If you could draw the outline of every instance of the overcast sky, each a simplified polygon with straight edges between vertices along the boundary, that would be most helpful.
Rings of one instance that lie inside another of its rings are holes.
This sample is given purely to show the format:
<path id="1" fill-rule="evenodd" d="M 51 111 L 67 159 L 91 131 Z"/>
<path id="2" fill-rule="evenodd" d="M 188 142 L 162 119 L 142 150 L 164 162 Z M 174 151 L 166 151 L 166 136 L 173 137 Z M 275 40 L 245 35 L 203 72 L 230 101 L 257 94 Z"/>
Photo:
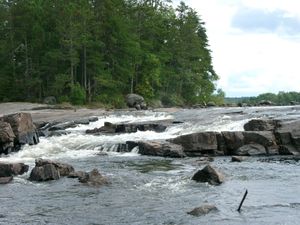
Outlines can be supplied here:
<path id="1" fill-rule="evenodd" d="M 223 89 L 226 93 L 226 97 L 253 96 L 263 93 L 268 92 L 278 93 L 280 91 L 300 91 L 300 0 L 184 0 L 185 3 L 196 10 L 206 24 L 207 33 L 212 54 L 214 68 L 220 78 L 218 82 L 218 87 Z"/>

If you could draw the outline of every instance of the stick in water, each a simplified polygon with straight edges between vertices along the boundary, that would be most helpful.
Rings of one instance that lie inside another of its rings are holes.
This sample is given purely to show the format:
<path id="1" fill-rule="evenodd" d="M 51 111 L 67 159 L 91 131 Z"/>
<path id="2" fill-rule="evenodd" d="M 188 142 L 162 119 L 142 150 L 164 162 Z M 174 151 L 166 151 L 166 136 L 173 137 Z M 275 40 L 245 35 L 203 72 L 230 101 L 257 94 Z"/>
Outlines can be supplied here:
<path id="1" fill-rule="evenodd" d="M 240 203 L 239 207 L 238 207 L 237 211 L 240 212 L 242 205 L 248 193 L 247 188 L 246 191 L 243 197 L 241 202 Z"/>

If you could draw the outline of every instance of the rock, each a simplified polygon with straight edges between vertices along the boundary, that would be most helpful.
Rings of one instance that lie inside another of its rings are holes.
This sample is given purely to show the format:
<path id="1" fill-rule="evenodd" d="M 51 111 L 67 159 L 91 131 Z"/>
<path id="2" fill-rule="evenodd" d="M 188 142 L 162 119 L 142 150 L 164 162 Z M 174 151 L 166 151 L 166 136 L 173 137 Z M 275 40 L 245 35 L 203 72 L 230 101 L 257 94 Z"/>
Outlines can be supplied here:
<path id="1" fill-rule="evenodd" d="M 84 178 L 88 176 L 88 173 L 83 171 L 77 171 L 75 172 L 74 170 L 72 173 L 71 171 L 67 177 L 70 178 Z"/>
<path id="2" fill-rule="evenodd" d="M 53 105 L 57 103 L 56 98 L 53 96 L 47 96 L 49 97 L 45 97 L 43 101 L 44 105 L 45 104 Z"/>
<path id="3" fill-rule="evenodd" d="M 209 102 L 205 105 L 208 107 L 216 107 L 216 103 L 214 102 Z"/>
<path id="4" fill-rule="evenodd" d="M 217 133 L 215 132 L 198 132 L 200 133 L 196 133 L 185 135 L 180 136 L 169 140 L 171 142 L 180 145 L 182 145 L 184 152 L 187 156 L 195 156 L 212 155 L 216 155 L 218 151 Z"/>
<path id="5" fill-rule="evenodd" d="M 77 127 L 77 125 L 74 121 L 71 121 L 67 122 L 56 124 L 48 128 L 48 131 L 51 131 L 64 130 L 68 128 L 73 128 Z"/>
<path id="6" fill-rule="evenodd" d="M 167 126 L 163 125 L 164 124 L 152 123 L 138 123 L 118 124 L 113 124 L 109 122 L 105 122 L 105 123 L 103 127 L 86 130 L 87 135 L 88 134 L 93 134 L 106 133 L 110 134 L 117 133 L 133 133 L 139 131 L 149 131 L 162 132 L 166 130 Z"/>
<path id="7" fill-rule="evenodd" d="M 205 215 L 212 211 L 216 211 L 218 210 L 216 206 L 215 205 L 211 205 L 208 204 L 204 205 L 200 207 L 195 208 L 191 211 L 186 213 L 194 216 L 198 216 L 196 217 L 200 216 Z"/>
<path id="8" fill-rule="evenodd" d="M 165 157 L 180 158 L 185 157 L 185 155 L 183 151 L 182 146 L 168 142 L 162 141 L 163 142 L 153 141 L 149 141 L 147 142 L 138 142 L 139 149 L 138 153 L 142 155 L 146 155 L 157 156 Z"/>
<path id="9" fill-rule="evenodd" d="M 273 120 L 268 120 L 255 119 L 251 120 L 244 125 L 244 130 L 247 131 L 274 131 L 277 126 L 277 121 Z"/>
<path id="10" fill-rule="evenodd" d="M 21 145 L 27 144 L 32 145 L 39 143 L 39 139 L 37 131 L 32 121 L 31 115 L 28 113 L 15 113 L 17 114 L 5 115 L 2 120 L 5 122 L 9 123 L 13 131 L 15 136 L 14 143 L 14 151 L 18 151 L 20 149 Z"/>
<path id="11" fill-rule="evenodd" d="M 239 156 L 232 156 L 231 161 L 232 162 L 241 162 L 245 160 L 245 157 Z"/>
<path id="12" fill-rule="evenodd" d="M 141 109 L 146 109 L 147 107 L 145 101 L 144 103 L 144 98 L 142 96 L 135 94 L 128 94 L 126 97 L 126 103 L 128 107 L 131 107 Z"/>
<path id="13" fill-rule="evenodd" d="M 15 175 L 21 175 L 27 172 L 28 172 L 29 166 L 24 164 L 25 163 L 11 163 L 13 164 L 0 163 L 0 177 L 7 177 Z"/>
<path id="14" fill-rule="evenodd" d="M 5 184 L 9 183 L 13 180 L 13 176 L 8 176 L 10 177 L 0 177 L 0 184 Z"/>
<path id="15" fill-rule="evenodd" d="M 79 119 L 74 121 L 75 124 L 81 124 L 88 125 L 90 122 L 89 118 L 82 118 L 84 119 Z"/>
<path id="16" fill-rule="evenodd" d="M 235 150 L 239 148 L 244 145 L 244 137 L 243 132 L 239 131 L 234 132 L 226 131 L 225 132 L 221 132 L 222 135 L 225 143 L 226 149 L 226 155 L 233 155 Z"/>
<path id="17" fill-rule="evenodd" d="M 263 100 L 258 103 L 260 106 L 272 106 L 273 104 L 274 103 L 268 100 Z"/>
<path id="18" fill-rule="evenodd" d="M 235 155 L 242 156 L 252 156 L 265 155 L 267 154 L 266 149 L 263 145 L 257 144 L 247 144 L 242 146 L 235 151 L 234 152 Z"/>
<path id="19" fill-rule="evenodd" d="M 94 116 L 92 117 L 90 117 L 88 118 L 89 122 L 95 122 L 99 120 L 98 117 Z"/>
<path id="20" fill-rule="evenodd" d="M 222 174 L 209 165 L 208 165 L 203 168 L 203 169 L 198 171 L 193 175 L 192 180 L 194 180 L 197 182 L 207 182 L 213 185 L 218 185 L 224 182 L 224 178 L 223 174 Z"/>
<path id="21" fill-rule="evenodd" d="M 295 146 L 291 145 L 280 145 L 279 148 L 279 154 L 282 155 L 296 155 L 294 156 L 300 155 L 300 153 L 299 148 L 298 150 Z"/>
<path id="22" fill-rule="evenodd" d="M 61 130 L 57 130 L 55 131 L 51 131 L 47 133 L 48 134 L 44 136 L 51 137 L 56 136 L 54 137 L 66 135 L 72 133 L 69 131 Z"/>
<path id="23" fill-rule="evenodd" d="M 79 178 L 79 182 L 86 184 L 90 186 L 98 187 L 104 185 L 109 184 L 109 182 L 107 178 L 101 175 L 97 169 L 93 169 L 91 172 L 83 174 L 83 178 L 81 175 Z"/>
<path id="24" fill-rule="evenodd" d="M 5 153 L 3 154 L 7 154 L 13 151 L 14 146 L 14 142 L 15 136 L 11 127 L 9 123 L 4 122 L 0 121 L 0 154 Z"/>
<path id="25" fill-rule="evenodd" d="M 33 168 L 30 174 L 29 180 L 34 181 L 42 181 L 57 180 L 60 178 L 60 174 L 57 168 L 52 164 L 46 164 L 42 166 L 37 166 Z"/>
<path id="26" fill-rule="evenodd" d="M 36 159 L 35 163 L 36 167 L 39 167 L 44 166 L 48 164 L 54 165 L 55 167 L 59 172 L 60 176 L 67 176 L 72 172 L 74 172 L 74 170 L 73 166 L 68 164 L 55 161 L 48 160 L 39 158 L 40 159 Z"/>

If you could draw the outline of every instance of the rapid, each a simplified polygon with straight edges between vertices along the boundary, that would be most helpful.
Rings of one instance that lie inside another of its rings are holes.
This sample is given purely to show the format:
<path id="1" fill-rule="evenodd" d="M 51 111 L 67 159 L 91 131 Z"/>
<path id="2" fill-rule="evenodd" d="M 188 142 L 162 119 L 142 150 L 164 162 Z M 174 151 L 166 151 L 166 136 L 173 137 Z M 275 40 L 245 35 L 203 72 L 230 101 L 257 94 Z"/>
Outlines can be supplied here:
<path id="1" fill-rule="evenodd" d="M 231 163 L 229 157 L 217 157 L 211 164 L 226 175 L 226 182 L 219 186 L 193 182 L 190 178 L 196 171 L 204 166 L 197 158 L 176 159 L 144 156 L 139 155 L 136 148 L 130 152 L 124 153 L 117 152 L 117 145 L 129 141 L 170 139 L 180 135 L 204 131 L 236 131 L 243 130 L 243 125 L 252 118 L 267 118 L 276 119 L 300 117 L 300 106 L 287 107 L 216 108 L 200 109 L 186 109 L 178 110 L 172 113 L 161 111 L 126 112 L 118 111 L 105 116 L 99 116 L 99 120 L 88 125 L 80 125 L 74 128 L 68 128 L 69 134 L 57 137 L 40 138 L 39 145 L 26 146 L 19 152 L 0 158 L 0 162 L 25 162 L 32 170 L 36 158 L 44 158 L 69 163 L 77 170 L 89 171 L 96 168 L 111 181 L 110 185 L 98 188 L 86 187 L 72 179 L 64 178 L 59 180 L 42 183 L 28 181 L 29 173 L 16 177 L 12 183 L 0 186 L 0 200 L 2 206 L 0 210 L 0 224 L 173 224 L 295 224 L 300 223 L 300 163 L 295 161 L 269 161 L 254 157 L 242 163 Z M 130 123 L 152 121 L 158 122 L 167 120 L 181 121 L 169 126 L 165 132 L 159 133 L 152 131 L 139 131 L 135 133 L 96 136 L 85 134 L 85 130 L 103 126 L 105 122 L 117 123 L 122 122 Z M 200 217 L 194 217 L 185 213 L 205 203 L 215 204 L 219 211 Z M 249 192 L 240 214 L 236 210 L 246 188 Z"/>

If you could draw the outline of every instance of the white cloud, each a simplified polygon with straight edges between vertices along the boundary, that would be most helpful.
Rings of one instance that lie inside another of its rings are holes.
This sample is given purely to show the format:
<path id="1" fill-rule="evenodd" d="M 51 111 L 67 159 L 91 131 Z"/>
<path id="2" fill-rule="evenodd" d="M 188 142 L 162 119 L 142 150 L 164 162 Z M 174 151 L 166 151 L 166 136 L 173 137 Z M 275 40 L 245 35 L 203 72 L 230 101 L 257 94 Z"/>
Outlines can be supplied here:
<path id="1" fill-rule="evenodd" d="M 232 26 L 232 20 L 234 16 L 240 10 L 246 7 L 272 12 L 277 11 L 284 12 L 286 16 L 300 19 L 300 13 L 299 2 L 296 0 L 273 0 L 271 4 L 269 0 L 191 0 L 185 1 L 188 5 L 197 10 L 206 24 L 207 33 L 212 52 L 214 68 L 220 77 L 218 84 L 225 91 L 228 96 L 242 96 L 257 95 L 264 92 L 293 91 L 300 91 L 300 74 L 299 70 L 300 46 L 300 35 L 289 35 L 284 28 L 279 26 L 276 32 L 247 32 L 247 30 L 239 29 Z"/>

